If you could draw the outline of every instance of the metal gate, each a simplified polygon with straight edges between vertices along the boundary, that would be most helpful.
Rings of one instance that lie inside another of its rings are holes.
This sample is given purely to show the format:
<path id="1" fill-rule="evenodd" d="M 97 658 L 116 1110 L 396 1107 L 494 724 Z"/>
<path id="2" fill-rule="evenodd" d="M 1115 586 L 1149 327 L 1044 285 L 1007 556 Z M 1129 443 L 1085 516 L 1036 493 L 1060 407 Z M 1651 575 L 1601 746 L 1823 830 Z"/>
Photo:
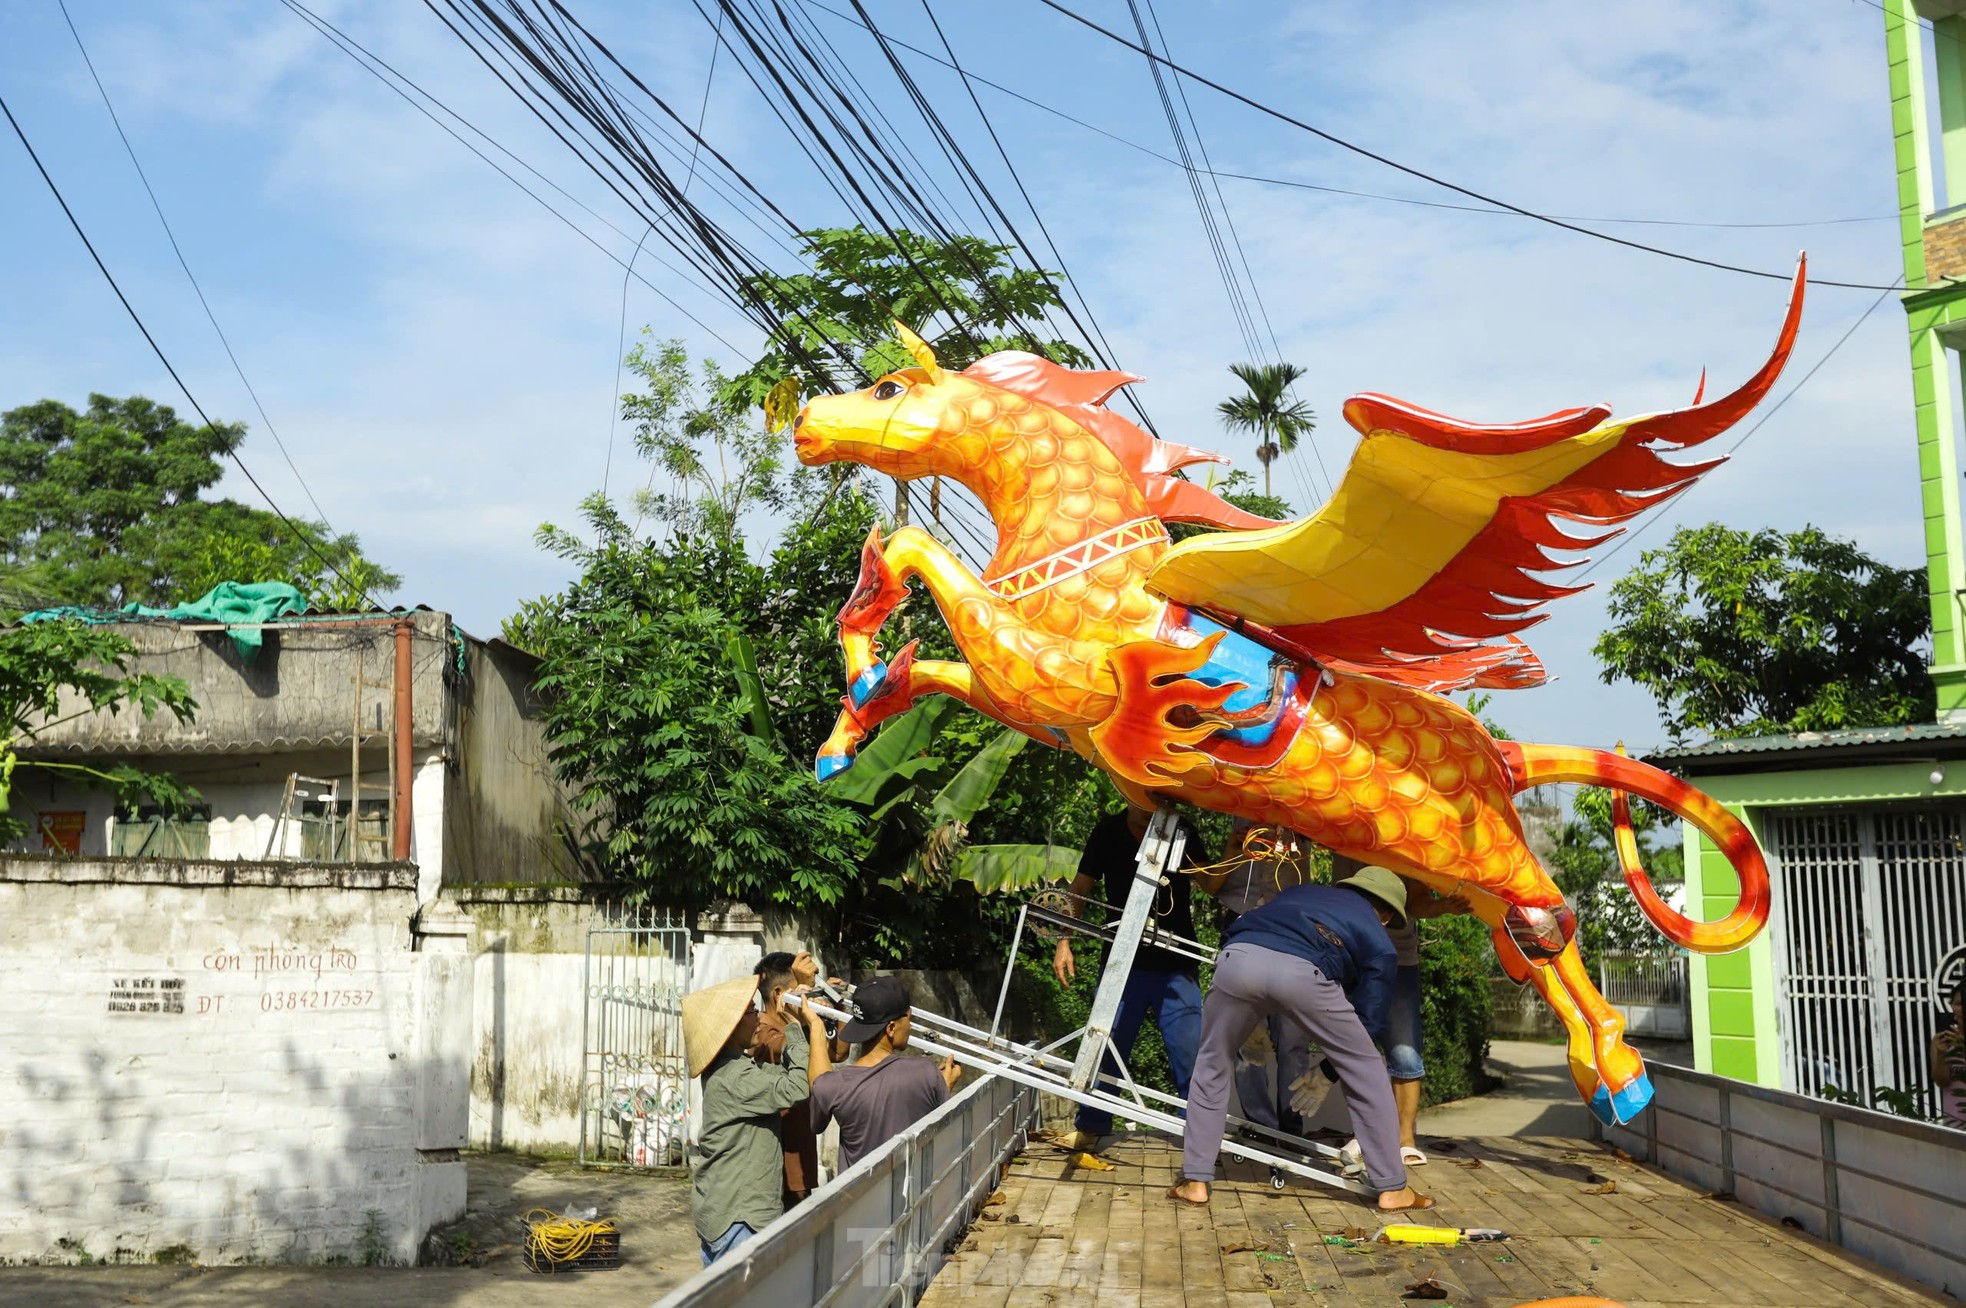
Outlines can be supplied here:
<path id="1" fill-rule="evenodd" d="M 689 1081 L 681 1021 L 680 998 L 690 987 L 690 935 L 685 916 L 671 909 L 605 909 L 588 931 L 585 958 L 580 1163 L 636 1167 L 679 1166 L 685 1164 L 689 1129 Z"/>
<path id="2" fill-rule="evenodd" d="M 1929 1045 L 1940 1018 L 1931 980 L 1946 955 L 1966 939 L 1966 809 L 1956 804 L 1905 804 L 1858 809 L 1822 807 L 1771 812 L 1764 825 L 1774 874 L 1774 948 L 1784 1089 L 1816 1096 L 1832 1085 L 1872 1106 L 1879 1090 L 1909 1093 L 1926 1113 L 1933 1111 L 1927 1070 Z"/>

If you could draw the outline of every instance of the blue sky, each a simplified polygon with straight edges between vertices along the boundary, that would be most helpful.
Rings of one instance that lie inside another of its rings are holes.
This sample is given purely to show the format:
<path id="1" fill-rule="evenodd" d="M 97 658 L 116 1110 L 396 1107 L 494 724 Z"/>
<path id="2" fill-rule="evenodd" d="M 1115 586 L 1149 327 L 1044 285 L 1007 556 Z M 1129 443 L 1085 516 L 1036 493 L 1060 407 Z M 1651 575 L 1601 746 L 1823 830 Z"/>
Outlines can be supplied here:
<path id="1" fill-rule="evenodd" d="M 569 523 L 608 465 L 622 271 L 272 0 L 176 6 L 72 0 L 69 8 L 221 323 L 322 512 L 408 579 L 399 598 L 452 610 L 469 630 L 490 635 L 519 600 L 558 587 L 566 575 L 531 539 L 541 521 Z M 1162 3 L 1159 12 L 1174 57 L 1269 104 L 1415 166 L 1545 213 L 1722 224 L 1889 219 L 1895 192 L 1880 10 L 1859 0 L 1665 1 L 1612 7 L 1551 3 Z M 1469 419 L 1507 422 L 1601 399 L 1623 415 L 1684 404 L 1703 368 L 1730 387 L 1763 359 L 1781 317 L 1783 285 L 1669 261 L 1525 221 L 1228 180 L 1222 186 L 1285 357 L 1305 365 L 1324 468 L 1336 475 L 1353 443 L 1338 413 L 1345 395 L 1371 389 Z M 1649 747 L 1663 736 L 1644 693 L 1600 684 L 1590 645 L 1604 624 L 1603 588 L 1681 521 L 1831 530 L 1902 566 L 1923 557 L 1902 309 L 1887 297 L 1818 374 L 1724 466 L 1683 497 L 1530 635 L 1557 680 L 1498 699 L 1490 713 L 1522 739 Z M 1166 436 L 1255 464 L 1246 439 L 1224 437 L 1213 413 L 1245 351 L 1178 169 L 984 88 L 979 92 L 1066 262 Z M 250 422 L 244 458 L 284 510 L 316 516 L 221 351 L 157 224 L 54 0 L 17 0 L 0 15 L 0 89 L 136 306 L 213 417 Z M 6 237 L 0 251 L 0 407 L 104 391 L 182 403 L 10 136 L 0 139 Z M 1155 151 L 1173 152 L 1145 62 L 1030 0 L 935 5 L 958 55 L 979 72 Z M 572 210 L 596 239 L 626 257 L 637 225 L 422 5 L 323 3 L 320 11 L 631 236 Z M 1217 169 L 1435 201 L 1458 199 L 1192 85 L 1187 94 Z M 1887 284 L 1899 274 L 1892 221 L 1756 228 L 1603 225 L 1604 230 L 1720 260 L 1785 272 L 1804 246 L 1819 277 Z M 704 133 L 808 227 L 846 221 L 839 205 L 727 60 L 710 88 Z M 690 3 L 576 3 L 571 7 L 662 95 L 692 107 L 703 97 L 713 32 Z M 1814 288 L 1783 395 L 1871 305 L 1875 292 Z M 952 74 L 923 63 L 913 70 L 1006 201 L 1016 195 Z M 743 362 L 647 289 L 630 286 L 626 319 L 733 364 Z M 759 341 L 733 310 L 644 261 L 643 274 L 744 352 Z M 899 96 L 865 33 L 811 11 L 900 121 Z M 883 30 L 919 45 L 935 44 L 918 0 L 867 0 Z M 1308 451 L 1278 465 L 1278 490 L 1305 507 L 1325 477 Z M 1121 0 L 1078 0 L 1074 7 L 1116 29 L 1131 22 Z M 612 480 L 647 476 L 615 432 Z M 223 491 L 257 501 L 235 472 Z"/>

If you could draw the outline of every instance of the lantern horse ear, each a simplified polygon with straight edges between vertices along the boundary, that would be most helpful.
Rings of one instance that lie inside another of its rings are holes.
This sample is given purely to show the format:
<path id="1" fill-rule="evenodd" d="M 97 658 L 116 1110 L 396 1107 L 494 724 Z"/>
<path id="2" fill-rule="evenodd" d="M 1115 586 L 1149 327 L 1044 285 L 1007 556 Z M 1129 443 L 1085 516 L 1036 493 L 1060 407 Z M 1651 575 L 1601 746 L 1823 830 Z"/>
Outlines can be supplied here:
<path id="1" fill-rule="evenodd" d="M 896 319 L 894 324 L 898 337 L 918 365 L 927 373 L 932 384 L 940 384 L 944 375 L 930 346 L 904 323 Z"/>

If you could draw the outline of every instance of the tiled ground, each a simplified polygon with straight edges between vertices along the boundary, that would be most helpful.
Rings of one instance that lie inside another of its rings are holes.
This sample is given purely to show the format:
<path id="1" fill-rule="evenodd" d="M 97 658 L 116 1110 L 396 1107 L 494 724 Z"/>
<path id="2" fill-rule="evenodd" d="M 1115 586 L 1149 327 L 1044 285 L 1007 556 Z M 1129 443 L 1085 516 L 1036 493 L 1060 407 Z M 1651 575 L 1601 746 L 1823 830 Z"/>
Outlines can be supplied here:
<path id="1" fill-rule="evenodd" d="M 1423 1139 L 1434 1161 L 1412 1172 L 1414 1183 L 1440 1201 L 1431 1212 L 1392 1219 L 1441 1226 L 1502 1227 L 1511 1239 L 1456 1247 L 1389 1245 L 1369 1240 L 1383 1223 L 1375 1209 L 1346 1194 L 1297 1183 L 1277 1194 L 1253 1165 L 1231 1166 L 1206 1211 L 1174 1206 L 1163 1195 L 1179 1170 L 1179 1149 L 1156 1135 L 1132 1135 L 1107 1150 L 1112 1171 L 1074 1171 L 1058 1147 L 1037 1141 L 1012 1165 L 998 1202 L 987 1208 L 922 1301 L 930 1308 L 1017 1308 L 1024 1305 L 1141 1305 L 1145 1308 L 1257 1308 L 1275 1303 L 1351 1308 L 1411 1303 L 1408 1287 L 1432 1277 L 1452 1308 L 1501 1308 L 1564 1295 L 1601 1295 L 1629 1306 L 1696 1304 L 1772 1308 L 1843 1308 L 1940 1303 L 1855 1258 L 1586 1143 L 1559 1139 L 1486 1138 L 1448 1143 Z"/>

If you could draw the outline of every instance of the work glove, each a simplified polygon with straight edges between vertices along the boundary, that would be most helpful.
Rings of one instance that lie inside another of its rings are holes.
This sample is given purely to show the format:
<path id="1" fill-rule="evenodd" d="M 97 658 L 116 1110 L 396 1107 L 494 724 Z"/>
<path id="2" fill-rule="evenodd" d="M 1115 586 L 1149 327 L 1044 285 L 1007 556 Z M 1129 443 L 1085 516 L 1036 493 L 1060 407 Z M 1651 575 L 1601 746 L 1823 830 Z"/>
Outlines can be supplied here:
<path id="1" fill-rule="evenodd" d="M 1327 1059 L 1291 1083 L 1291 1108 L 1307 1121 L 1316 1114 L 1337 1082 Z"/>

